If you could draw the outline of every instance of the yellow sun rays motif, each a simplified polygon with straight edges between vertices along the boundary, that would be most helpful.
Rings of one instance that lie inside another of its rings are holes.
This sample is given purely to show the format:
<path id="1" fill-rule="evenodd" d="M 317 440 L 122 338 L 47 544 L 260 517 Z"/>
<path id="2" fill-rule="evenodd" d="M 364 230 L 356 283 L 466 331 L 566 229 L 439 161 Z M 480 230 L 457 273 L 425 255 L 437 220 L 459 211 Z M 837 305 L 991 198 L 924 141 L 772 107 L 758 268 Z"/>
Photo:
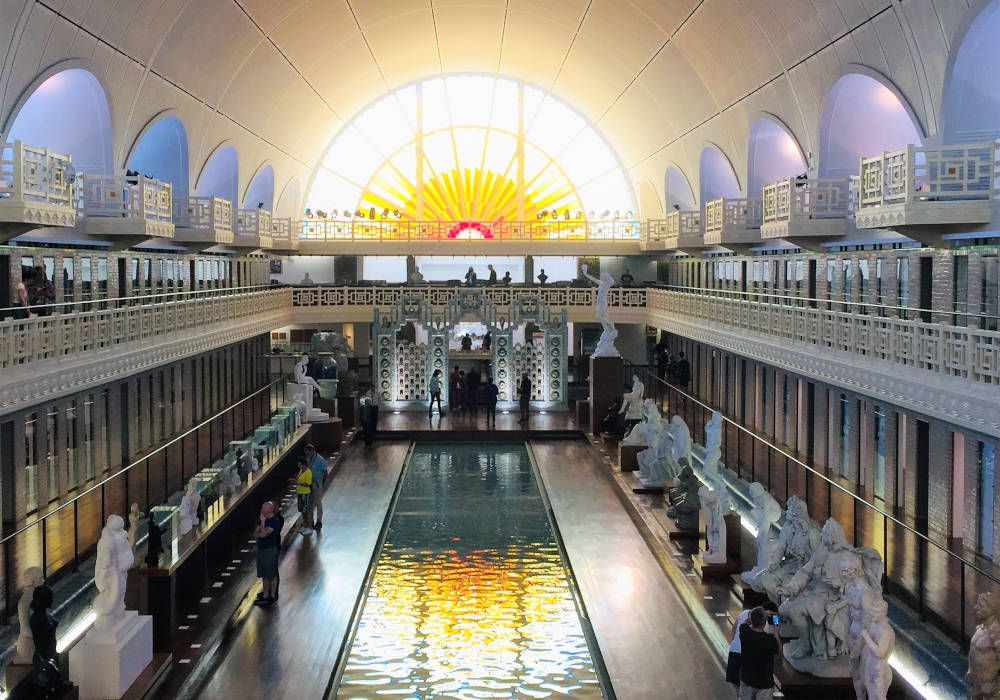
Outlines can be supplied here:
<path id="1" fill-rule="evenodd" d="M 395 91 L 377 101 L 338 132 L 314 176 L 306 204 L 311 211 L 370 218 L 401 218 L 419 220 L 496 222 L 548 218 L 570 221 L 606 218 L 609 213 L 635 211 L 632 189 L 616 155 L 595 129 L 569 107 L 539 89 L 511 80 L 481 75 L 464 75 L 430 79 Z"/>

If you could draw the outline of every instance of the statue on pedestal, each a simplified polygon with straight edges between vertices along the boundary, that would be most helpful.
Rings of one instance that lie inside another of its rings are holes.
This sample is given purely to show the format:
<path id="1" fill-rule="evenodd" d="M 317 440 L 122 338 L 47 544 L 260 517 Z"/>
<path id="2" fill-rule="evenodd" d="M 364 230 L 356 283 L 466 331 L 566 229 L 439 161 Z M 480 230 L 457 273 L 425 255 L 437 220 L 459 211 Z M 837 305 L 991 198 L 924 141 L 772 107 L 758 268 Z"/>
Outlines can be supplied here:
<path id="1" fill-rule="evenodd" d="M 968 669 L 965 679 L 969 687 L 971 700 L 989 700 L 997 697 L 1000 692 L 1000 597 L 991 593 L 982 593 L 977 598 L 975 605 L 976 616 L 980 623 L 977 627 L 971 639 L 968 657 Z"/>
<path id="2" fill-rule="evenodd" d="M 602 334 L 592 355 L 594 357 L 621 357 L 614 344 L 618 334 L 614 324 L 609 315 L 608 302 L 608 294 L 611 287 L 614 283 L 614 278 L 607 272 L 602 273 L 599 279 L 588 274 L 588 265 L 582 265 L 581 269 L 584 277 L 598 285 L 595 300 L 595 313 L 596 319 L 602 326 Z"/>
<path id="3" fill-rule="evenodd" d="M 115 627 L 123 619 L 125 612 L 124 600 L 126 587 L 127 572 L 134 562 L 134 555 L 125 532 L 123 519 L 117 515 L 110 515 L 97 545 L 94 581 L 99 592 L 94 600 L 93 607 L 96 614 L 94 628 L 99 638 L 111 641 L 115 639 Z"/>
<path id="4" fill-rule="evenodd" d="M 675 520 L 677 527 L 681 529 L 694 531 L 698 529 L 699 521 L 699 514 L 701 506 L 698 494 L 700 483 L 690 466 L 684 466 L 678 477 L 679 485 L 670 492 L 672 504 L 667 511 L 667 515 Z"/>
<path id="5" fill-rule="evenodd" d="M 296 408 L 302 412 L 303 422 L 322 422 L 328 420 L 329 415 L 313 405 L 313 391 L 322 392 L 321 387 L 315 379 L 308 375 L 306 371 L 309 359 L 309 355 L 302 355 L 295 367 L 293 383 L 289 383 L 288 388 L 292 399 L 297 405 L 300 401 L 303 406 Z"/>
<path id="6" fill-rule="evenodd" d="M 645 487 L 658 487 L 676 474 L 671 470 L 670 451 L 672 446 L 670 432 L 670 425 L 659 419 L 656 422 L 656 432 L 649 434 L 649 445 L 646 450 L 639 452 L 636 458 L 639 466 L 638 478 Z"/>
<path id="7" fill-rule="evenodd" d="M 179 532 L 180 535 L 185 535 L 193 529 L 193 527 L 199 523 L 198 515 L 198 511 L 201 499 L 200 494 L 196 487 L 197 480 L 192 478 L 189 482 L 184 496 L 181 501 L 179 512 L 180 521 Z"/>
<path id="8" fill-rule="evenodd" d="M 840 573 L 843 556 L 852 550 L 839 523 L 830 517 L 822 528 L 820 542 L 809 559 L 790 580 L 778 588 L 778 593 L 785 598 L 778 611 L 798 630 L 800 638 L 784 646 L 784 655 L 793 667 L 800 671 L 826 677 L 849 675 L 849 664 L 839 662 L 847 652 L 846 643 L 847 635 L 846 616 L 839 613 L 843 607 L 843 584 Z"/>
<path id="9" fill-rule="evenodd" d="M 861 634 L 864 645 L 862 653 L 862 664 L 864 679 L 864 687 L 868 700 L 886 700 L 893 675 L 888 660 L 893 650 L 895 637 L 894 632 L 887 619 L 888 604 L 879 597 L 866 610 L 866 622 Z"/>
<path id="10" fill-rule="evenodd" d="M 643 401 L 644 385 L 637 375 L 633 375 L 632 390 L 622 395 L 622 404 L 618 414 L 624 414 L 625 420 L 625 429 L 629 430 L 642 420 L 644 408 Z"/>
<path id="11" fill-rule="evenodd" d="M 847 632 L 846 643 L 850 661 L 850 673 L 857 697 L 863 699 L 865 695 L 865 674 L 862 665 L 864 642 L 861 635 L 866 623 L 866 611 L 873 603 L 882 597 L 881 578 L 883 570 L 882 560 L 878 552 L 872 549 L 862 548 L 845 554 L 842 559 L 840 574 L 843 585 L 843 606 L 835 615 L 845 615 Z M 837 626 L 844 626 L 844 623 L 837 622 Z"/>
<path id="12" fill-rule="evenodd" d="M 726 485 L 718 470 L 718 459 L 710 460 L 706 454 L 703 470 L 703 483 L 698 491 L 705 521 L 706 549 L 702 554 L 704 562 L 710 564 L 724 564 L 727 560 L 725 515 L 730 511 L 730 502 Z"/>
<path id="13" fill-rule="evenodd" d="M 691 438 L 690 431 L 684 419 L 678 415 L 674 415 L 671 419 L 670 424 L 671 426 L 670 431 L 672 442 L 670 453 L 670 457 L 673 463 L 672 467 L 679 475 L 682 465 L 691 465 Z"/>
<path id="14" fill-rule="evenodd" d="M 749 493 L 753 506 L 749 517 L 757 529 L 756 544 L 756 563 L 752 569 L 741 574 L 741 579 L 753 588 L 753 583 L 769 565 L 772 560 L 772 549 L 771 530 L 773 526 L 781 516 L 781 507 L 761 483 L 753 482 L 749 488 Z"/>
<path id="15" fill-rule="evenodd" d="M 33 642 L 30 625 L 31 608 L 33 593 L 36 588 L 42 585 L 44 581 L 41 569 L 37 567 L 29 567 L 23 571 L 20 583 L 22 594 L 18 602 L 17 609 L 19 632 L 15 646 L 14 663 L 23 664 L 28 664 L 32 663 L 35 646 Z"/>
<path id="16" fill-rule="evenodd" d="M 134 552 L 136 544 L 137 537 L 138 521 L 145 515 L 139 511 L 139 507 L 137 503 L 132 503 L 129 513 L 128 526 L 128 541 Z"/>
<path id="17" fill-rule="evenodd" d="M 810 558 L 819 541 L 819 529 L 809 516 L 806 503 L 796 496 L 792 496 L 787 499 L 784 521 L 777 538 L 770 546 L 770 561 L 763 564 L 764 569 L 742 579 L 757 592 L 764 593 L 774 602 L 781 602 L 778 590 L 785 582 L 790 580 Z M 762 564 L 758 559 L 758 567 Z"/>
<path id="18" fill-rule="evenodd" d="M 662 417 L 657 406 L 652 399 L 646 399 L 643 404 L 642 414 L 643 420 L 635 425 L 626 435 L 621 444 L 634 445 L 650 445 L 654 436 L 660 429 L 662 421 Z"/>

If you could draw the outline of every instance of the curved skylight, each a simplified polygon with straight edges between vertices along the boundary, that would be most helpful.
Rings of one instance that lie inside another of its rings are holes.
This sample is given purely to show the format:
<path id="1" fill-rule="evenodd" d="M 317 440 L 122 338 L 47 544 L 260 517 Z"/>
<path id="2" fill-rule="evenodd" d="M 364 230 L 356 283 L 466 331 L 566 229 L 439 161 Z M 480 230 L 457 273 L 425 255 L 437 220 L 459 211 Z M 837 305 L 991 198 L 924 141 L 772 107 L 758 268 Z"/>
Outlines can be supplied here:
<path id="1" fill-rule="evenodd" d="M 616 154 L 588 122 L 568 106 L 540 89 L 512 80 L 479 75 L 462 75 L 424 80 L 388 94 L 359 114 L 336 134 L 313 178 L 305 206 L 315 213 L 321 211 L 330 216 L 356 215 L 443 221 L 510 221 L 546 218 L 577 221 L 635 217 L 633 193 Z"/>

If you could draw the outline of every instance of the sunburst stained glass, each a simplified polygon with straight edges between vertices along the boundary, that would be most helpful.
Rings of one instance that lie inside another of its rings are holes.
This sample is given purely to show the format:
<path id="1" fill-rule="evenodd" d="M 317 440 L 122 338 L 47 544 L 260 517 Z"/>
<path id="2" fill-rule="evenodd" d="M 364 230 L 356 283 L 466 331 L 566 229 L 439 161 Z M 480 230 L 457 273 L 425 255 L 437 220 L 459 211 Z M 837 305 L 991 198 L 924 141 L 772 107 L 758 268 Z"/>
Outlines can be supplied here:
<path id="1" fill-rule="evenodd" d="M 549 218 L 567 221 L 591 221 L 612 217 L 633 218 L 634 202 L 631 186 L 615 153 L 593 126 L 566 104 L 539 89 L 513 80 L 480 75 L 462 75 L 430 79 L 392 92 L 375 102 L 337 132 L 314 176 L 306 204 L 310 211 L 335 216 L 373 216 L 421 220 L 498 222 Z"/>

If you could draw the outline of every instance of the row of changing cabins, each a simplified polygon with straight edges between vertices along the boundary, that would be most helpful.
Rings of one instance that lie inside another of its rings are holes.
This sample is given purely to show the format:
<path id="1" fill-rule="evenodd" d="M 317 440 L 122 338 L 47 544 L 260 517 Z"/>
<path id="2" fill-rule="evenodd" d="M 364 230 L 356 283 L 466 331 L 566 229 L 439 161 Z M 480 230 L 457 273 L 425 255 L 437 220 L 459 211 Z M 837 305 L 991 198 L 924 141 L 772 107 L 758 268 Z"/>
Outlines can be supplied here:
<path id="1" fill-rule="evenodd" d="M 793 177 L 764 186 L 760 197 L 720 198 L 705 202 L 701 210 L 672 212 L 663 219 L 646 221 L 640 247 L 647 252 L 681 252 L 696 255 L 717 247 L 739 252 L 779 239 L 807 249 L 842 238 L 860 229 L 890 229 L 928 245 L 942 245 L 943 234 L 974 231 L 993 221 L 1000 180 L 1000 140 L 981 143 L 937 147 L 911 146 L 860 160 L 859 175 L 843 177 Z M 235 209 L 229 200 L 211 196 L 173 196 L 170 184 L 142 176 L 74 174 L 70 157 L 17 142 L 3 145 L 0 157 L 0 242 L 39 227 L 74 227 L 89 237 L 111 241 L 119 247 L 128 247 L 149 239 L 168 239 L 195 249 L 219 245 L 241 251 L 295 252 L 299 247 L 300 230 L 309 222 L 273 217 L 266 209 Z"/>

